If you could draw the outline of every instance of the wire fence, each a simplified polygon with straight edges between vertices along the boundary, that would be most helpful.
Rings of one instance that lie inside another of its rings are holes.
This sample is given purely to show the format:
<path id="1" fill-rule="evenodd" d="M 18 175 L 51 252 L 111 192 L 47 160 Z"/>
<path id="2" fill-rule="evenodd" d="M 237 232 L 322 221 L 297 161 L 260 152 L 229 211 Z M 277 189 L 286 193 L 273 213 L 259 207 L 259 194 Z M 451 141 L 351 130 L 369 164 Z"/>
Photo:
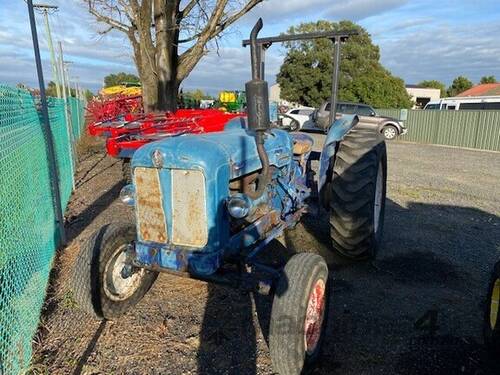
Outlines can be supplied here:
<path id="1" fill-rule="evenodd" d="M 55 250 L 59 244 L 50 178 L 46 139 L 39 109 L 39 103 L 28 91 L 0 85 L 0 374 L 17 374 L 28 368 L 32 352 L 32 338 L 36 332 L 44 299 Z M 84 102 L 70 97 L 67 107 L 62 99 L 48 98 L 50 124 L 54 141 L 59 178 L 60 198 L 64 210 L 72 193 L 74 166 L 73 145 L 81 135 L 84 123 Z"/>

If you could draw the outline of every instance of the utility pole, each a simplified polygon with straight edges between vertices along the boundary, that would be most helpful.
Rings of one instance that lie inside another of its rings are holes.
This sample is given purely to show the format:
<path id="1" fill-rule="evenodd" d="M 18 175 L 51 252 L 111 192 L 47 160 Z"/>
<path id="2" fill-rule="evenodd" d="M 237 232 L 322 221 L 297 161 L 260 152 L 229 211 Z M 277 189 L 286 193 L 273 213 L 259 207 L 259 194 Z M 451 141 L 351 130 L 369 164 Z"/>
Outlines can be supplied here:
<path id="1" fill-rule="evenodd" d="M 75 99 L 76 97 L 77 120 L 78 134 L 80 134 L 81 125 L 80 122 L 80 101 L 79 92 L 78 81 L 78 77 L 74 77 L 75 85 Z"/>
<path id="2" fill-rule="evenodd" d="M 74 62 L 70 61 L 63 60 L 63 65 L 66 83 L 68 88 L 68 98 L 71 98 L 71 85 L 69 77 L 69 70 L 68 66 Z"/>
<path id="3" fill-rule="evenodd" d="M 48 45 L 50 53 L 51 62 L 53 79 L 54 79 L 56 85 L 56 89 L 57 97 L 61 99 L 60 83 L 55 54 L 52 42 L 51 32 L 49 22 L 48 15 L 51 10 L 55 12 L 58 10 L 58 6 L 43 4 L 34 4 L 33 7 L 35 9 L 39 9 L 43 13 L 45 22 L 45 26 L 47 37 Z"/>
<path id="4" fill-rule="evenodd" d="M 62 44 L 59 40 L 58 44 L 59 50 L 59 65 L 61 73 L 62 83 L 62 93 L 64 104 L 64 112 L 65 116 L 68 140 L 70 150 L 71 162 L 70 164 L 71 166 L 72 182 L 73 190 L 75 190 L 75 180 L 74 176 L 75 160 L 75 154 L 73 146 L 72 127 L 71 118 L 68 106 L 69 102 L 66 93 L 66 83 L 64 63 L 64 58 L 63 53 Z"/>
<path id="5" fill-rule="evenodd" d="M 47 145 L 47 155 L 49 167 L 49 173 L 54 209 L 54 213 L 58 228 L 60 244 L 64 245 L 66 242 L 63 211 L 59 186 L 59 175 L 56 162 L 56 154 L 54 144 L 54 138 L 50 126 L 47 101 L 41 59 L 33 5 L 32 0 L 27 0 L 28 9 L 33 43 L 37 72 L 39 84 L 42 115 L 42 128 L 44 132 Z"/>

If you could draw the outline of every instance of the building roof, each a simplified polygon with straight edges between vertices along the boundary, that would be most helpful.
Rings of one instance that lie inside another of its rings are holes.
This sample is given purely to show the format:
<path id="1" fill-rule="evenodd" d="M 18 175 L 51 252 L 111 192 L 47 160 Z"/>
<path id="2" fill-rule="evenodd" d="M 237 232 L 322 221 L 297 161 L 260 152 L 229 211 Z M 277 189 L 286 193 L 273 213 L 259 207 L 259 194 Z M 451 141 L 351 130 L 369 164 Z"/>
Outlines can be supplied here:
<path id="1" fill-rule="evenodd" d="M 458 97 L 477 96 L 493 96 L 500 95 L 500 83 L 490 83 L 488 84 L 483 84 L 477 85 L 457 95 Z"/>

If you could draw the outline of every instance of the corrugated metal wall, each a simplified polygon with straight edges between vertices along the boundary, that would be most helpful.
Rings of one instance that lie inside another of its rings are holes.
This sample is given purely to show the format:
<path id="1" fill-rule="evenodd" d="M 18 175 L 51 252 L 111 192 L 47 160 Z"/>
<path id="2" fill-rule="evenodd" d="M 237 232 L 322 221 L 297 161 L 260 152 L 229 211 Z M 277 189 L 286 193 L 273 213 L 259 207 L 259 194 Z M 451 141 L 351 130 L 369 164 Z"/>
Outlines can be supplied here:
<path id="1" fill-rule="evenodd" d="M 487 150 L 500 151 L 500 111 L 435 111 L 409 110 L 407 119 L 405 122 L 408 129 L 408 133 L 400 139 L 404 140 L 425 143 L 446 145 L 482 149 Z M 376 111 L 379 115 L 400 118 L 400 109 L 380 109 Z"/>

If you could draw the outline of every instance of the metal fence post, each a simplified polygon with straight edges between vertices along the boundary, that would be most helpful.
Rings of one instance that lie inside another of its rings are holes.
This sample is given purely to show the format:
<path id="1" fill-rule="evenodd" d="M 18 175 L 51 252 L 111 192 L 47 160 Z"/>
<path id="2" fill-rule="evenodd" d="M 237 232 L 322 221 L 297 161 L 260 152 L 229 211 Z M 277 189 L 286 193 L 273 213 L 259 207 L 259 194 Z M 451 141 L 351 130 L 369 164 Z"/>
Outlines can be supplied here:
<path id="1" fill-rule="evenodd" d="M 49 169 L 55 216 L 59 230 L 59 237 L 61 244 L 66 244 L 63 210 L 61 202 L 61 197 L 59 185 L 59 175 L 57 165 L 57 161 L 53 136 L 49 121 L 48 106 L 46 95 L 38 41 L 33 4 L 32 0 L 27 0 L 28 9 L 31 29 L 38 79 L 40 88 L 40 96 L 42 108 L 42 128 L 44 131 L 47 145 L 47 149 Z"/>

